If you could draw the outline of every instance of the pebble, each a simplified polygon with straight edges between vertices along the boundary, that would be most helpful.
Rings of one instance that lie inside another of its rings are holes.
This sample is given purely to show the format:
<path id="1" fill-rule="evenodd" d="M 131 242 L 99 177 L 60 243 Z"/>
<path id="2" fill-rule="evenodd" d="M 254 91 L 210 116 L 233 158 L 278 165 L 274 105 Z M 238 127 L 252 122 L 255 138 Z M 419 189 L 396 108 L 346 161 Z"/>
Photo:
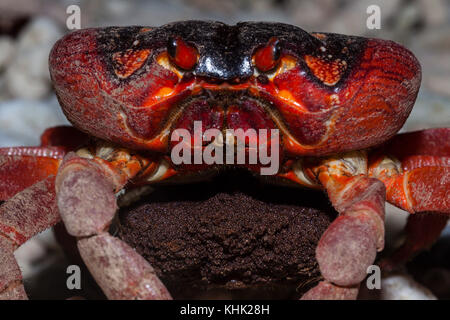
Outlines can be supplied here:
<path id="1" fill-rule="evenodd" d="M 437 300 L 436 296 L 433 295 L 430 290 L 426 288 L 418 283 L 407 274 L 398 273 L 400 274 L 395 274 L 384 277 L 381 281 L 381 294 L 380 299 L 383 300 Z"/>
<path id="2" fill-rule="evenodd" d="M 61 111 L 56 98 L 52 98 L 42 102 L 23 99 L 17 99 L 0 102 L 0 147 L 20 145 L 38 145 L 40 142 L 40 136 L 45 129 L 49 127 L 68 123 Z"/>
<path id="3" fill-rule="evenodd" d="M 52 20 L 45 18 L 36 18 L 22 30 L 18 37 L 15 57 L 7 67 L 5 74 L 7 81 L 7 88 L 12 97 L 31 99 L 40 99 L 46 96 L 50 91 L 51 86 L 48 68 L 48 56 L 53 44 L 63 35 L 58 27 Z"/>
<path id="4" fill-rule="evenodd" d="M 6 66 L 7 66 L 12 59 L 15 52 L 15 44 L 13 40 L 13 39 L 8 36 L 0 36 L 0 71 Z"/>

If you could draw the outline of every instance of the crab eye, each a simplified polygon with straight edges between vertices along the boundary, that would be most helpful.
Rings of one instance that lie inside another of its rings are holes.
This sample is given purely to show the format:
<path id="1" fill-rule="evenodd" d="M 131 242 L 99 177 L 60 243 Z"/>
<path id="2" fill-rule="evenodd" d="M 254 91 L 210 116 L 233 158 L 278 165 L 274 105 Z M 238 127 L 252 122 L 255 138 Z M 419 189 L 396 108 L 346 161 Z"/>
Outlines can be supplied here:
<path id="1" fill-rule="evenodd" d="M 198 52 L 196 48 L 188 44 L 179 37 L 174 38 L 169 38 L 167 46 L 167 51 L 173 63 L 180 68 L 184 70 L 192 70 L 197 62 L 198 58 Z"/>
<path id="2" fill-rule="evenodd" d="M 281 54 L 281 50 L 278 39 L 272 37 L 267 44 L 263 47 L 257 49 L 254 55 L 254 64 L 260 71 L 265 72 L 272 70 L 276 67 L 280 59 Z"/>

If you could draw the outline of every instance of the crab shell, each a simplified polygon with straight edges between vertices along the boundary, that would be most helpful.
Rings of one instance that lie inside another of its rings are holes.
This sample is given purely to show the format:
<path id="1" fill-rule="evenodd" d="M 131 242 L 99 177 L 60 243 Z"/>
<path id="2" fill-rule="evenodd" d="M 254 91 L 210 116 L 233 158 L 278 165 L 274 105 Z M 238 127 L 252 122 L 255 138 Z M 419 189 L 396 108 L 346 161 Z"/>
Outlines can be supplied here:
<path id="1" fill-rule="evenodd" d="M 186 21 L 169 24 L 158 28 L 138 27 L 114 27 L 79 30 L 67 35 L 55 44 L 49 59 L 51 77 L 62 108 L 73 125 L 93 136 L 113 142 L 129 148 L 167 153 L 170 148 L 170 133 L 177 128 L 192 130 L 194 120 L 203 121 L 203 130 L 214 128 L 221 130 L 242 128 L 265 129 L 277 128 L 281 131 L 283 151 L 292 156 L 323 155 L 366 148 L 383 142 L 390 138 L 402 127 L 412 108 L 417 95 L 421 79 L 420 65 L 412 53 L 400 45 L 391 41 L 333 34 L 309 33 L 297 27 L 279 23 L 239 23 L 232 26 L 217 22 Z M 177 36 L 199 53 L 196 62 L 190 70 L 184 70 L 173 63 L 168 53 L 167 40 Z M 268 43 L 275 38 L 281 51 L 279 61 L 271 70 L 262 71 L 255 66 L 255 51 Z"/>

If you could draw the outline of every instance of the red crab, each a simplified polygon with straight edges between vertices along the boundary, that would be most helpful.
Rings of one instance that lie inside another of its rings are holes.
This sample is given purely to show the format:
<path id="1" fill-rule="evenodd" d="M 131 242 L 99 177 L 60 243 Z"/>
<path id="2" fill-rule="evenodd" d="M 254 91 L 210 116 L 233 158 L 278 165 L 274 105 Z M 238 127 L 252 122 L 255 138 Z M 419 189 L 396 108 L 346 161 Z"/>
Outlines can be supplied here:
<path id="1" fill-rule="evenodd" d="M 410 51 L 391 41 L 333 34 L 309 33 L 295 26 L 277 23 L 242 23 L 232 26 L 217 22 L 188 21 L 172 23 L 158 28 L 140 27 L 115 27 L 81 30 L 68 34 L 56 43 L 50 55 L 50 71 L 55 90 L 65 114 L 74 127 L 53 128 L 44 133 L 41 147 L 0 148 L 0 199 L 7 200 L 0 208 L 0 298 L 26 298 L 13 251 L 33 235 L 57 223 L 61 217 L 69 233 L 77 238 L 79 251 L 90 271 L 109 299 L 171 299 L 170 295 L 149 264 L 129 246 L 106 232 L 117 210 L 115 193 L 124 188 L 161 181 L 188 181 L 204 171 L 230 166 L 204 165 L 175 165 L 169 155 L 174 145 L 170 140 L 171 133 L 178 129 L 193 130 L 194 121 L 202 121 L 203 129 L 279 129 L 281 141 L 279 147 L 281 165 L 275 178 L 326 191 L 339 215 L 322 236 L 316 251 L 316 257 L 324 280 L 305 294 L 304 299 L 354 299 L 368 268 L 384 245 L 384 208 L 385 200 L 411 213 L 429 213 L 409 216 L 406 243 L 385 265 L 404 260 L 436 239 L 447 221 L 450 210 L 450 129 L 435 129 L 396 135 L 411 111 L 420 86 L 421 70 L 419 63 Z M 248 169 L 259 175 L 259 165 L 247 165 Z M 76 148 L 90 137 L 86 148 Z"/>

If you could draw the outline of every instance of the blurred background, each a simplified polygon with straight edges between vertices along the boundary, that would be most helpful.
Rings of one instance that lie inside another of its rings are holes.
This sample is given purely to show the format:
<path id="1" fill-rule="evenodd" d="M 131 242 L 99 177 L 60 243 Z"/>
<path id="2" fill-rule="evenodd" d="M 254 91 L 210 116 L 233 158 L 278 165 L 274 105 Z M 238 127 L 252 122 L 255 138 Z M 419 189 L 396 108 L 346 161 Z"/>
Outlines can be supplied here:
<path id="1" fill-rule="evenodd" d="M 81 11 L 81 28 L 114 25 L 134 25 L 157 26 L 173 21 L 191 19 L 217 20 L 228 23 L 250 20 L 257 21 L 276 21 L 297 25 L 308 31 L 330 32 L 390 39 L 400 43 L 412 50 L 422 64 L 423 74 L 422 86 L 415 106 L 410 117 L 402 130 L 407 131 L 435 127 L 450 126 L 450 0 L 444 0 L 319 0 L 315 1 L 301 0 L 155 0 L 151 1 L 101 0 L 70 1 L 62 0 L 0 0 L 0 147 L 20 145 L 38 145 L 40 133 L 47 127 L 67 123 L 60 109 L 52 89 L 48 72 L 48 54 L 55 41 L 69 31 L 66 24 L 68 5 L 78 5 Z M 402 273 L 384 278 L 382 298 L 416 298 L 421 299 L 450 298 L 450 228 L 447 227 L 440 240 L 430 251 L 420 256 Z M 17 255 L 27 283 L 27 288 L 38 298 L 57 298 L 66 297 L 61 291 L 65 283 L 54 279 L 64 279 L 66 262 L 59 248 L 55 243 L 51 232 L 45 232 L 28 242 L 18 250 Z M 401 229 L 405 222 L 406 213 L 389 206 L 387 238 L 388 246 L 393 246 L 401 240 Z M 366 23 L 369 16 L 366 9 L 372 5 L 378 5 L 381 11 L 381 29 L 368 30 Z"/>

